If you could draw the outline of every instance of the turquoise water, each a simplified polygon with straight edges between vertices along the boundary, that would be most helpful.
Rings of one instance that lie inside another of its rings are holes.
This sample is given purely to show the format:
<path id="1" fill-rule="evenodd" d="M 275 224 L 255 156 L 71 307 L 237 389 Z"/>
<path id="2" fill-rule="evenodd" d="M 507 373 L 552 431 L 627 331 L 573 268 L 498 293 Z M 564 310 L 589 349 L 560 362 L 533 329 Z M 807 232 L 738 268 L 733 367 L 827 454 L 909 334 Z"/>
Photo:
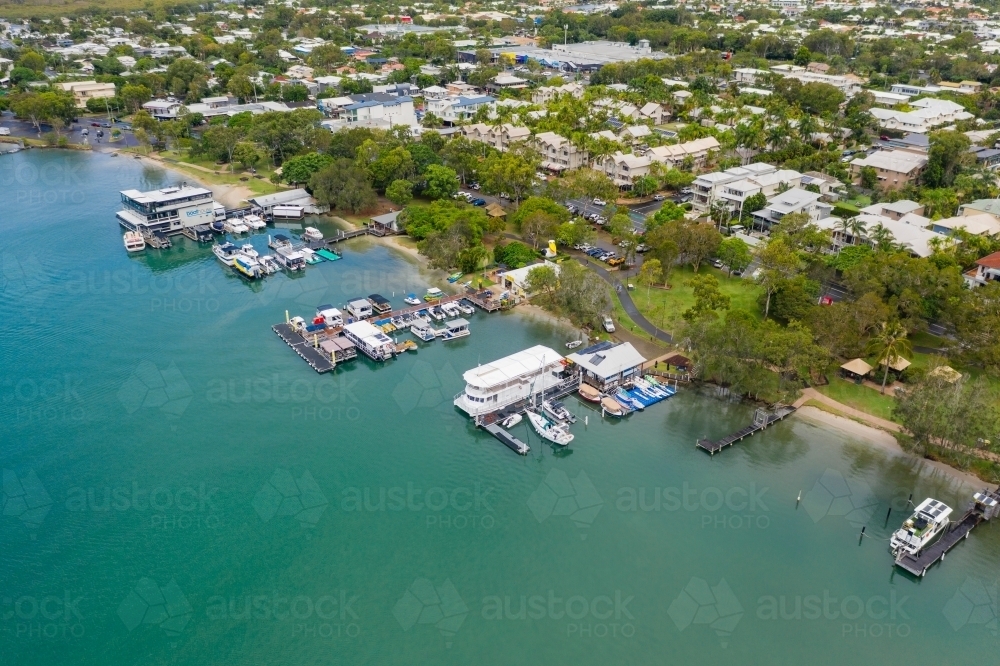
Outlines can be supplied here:
<path id="1" fill-rule="evenodd" d="M 176 184 L 179 177 L 123 158 L 67 152 L 31 151 L 0 157 L 2 260 L 0 303 L 0 464 L 3 470 L 4 515 L 0 516 L 0 647 L 4 664 L 195 663 L 582 663 L 969 663 L 992 658 L 996 648 L 997 529 L 983 526 L 920 581 L 893 572 L 885 538 L 902 521 L 906 497 L 934 496 L 962 511 L 973 489 L 916 460 L 883 451 L 793 418 L 712 458 L 694 448 L 697 437 L 721 435 L 749 423 L 753 408 L 683 388 L 674 399 L 617 423 L 571 398 L 566 403 L 580 418 L 570 450 L 554 451 L 521 424 L 514 429 L 533 449 L 521 458 L 470 425 L 450 404 L 467 368 L 539 343 L 558 348 L 571 334 L 547 321 L 512 313 L 471 317 L 472 336 L 453 343 L 436 342 L 381 367 L 360 359 L 319 377 L 269 330 L 289 313 L 310 315 L 317 304 L 378 292 L 401 304 L 401 296 L 433 284 L 416 265 L 373 242 L 352 240 L 342 261 L 312 267 L 295 279 L 279 275 L 253 287 L 224 271 L 209 250 L 182 240 L 166 251 L 127 256 L 114 218 L 119 190 Z"/>

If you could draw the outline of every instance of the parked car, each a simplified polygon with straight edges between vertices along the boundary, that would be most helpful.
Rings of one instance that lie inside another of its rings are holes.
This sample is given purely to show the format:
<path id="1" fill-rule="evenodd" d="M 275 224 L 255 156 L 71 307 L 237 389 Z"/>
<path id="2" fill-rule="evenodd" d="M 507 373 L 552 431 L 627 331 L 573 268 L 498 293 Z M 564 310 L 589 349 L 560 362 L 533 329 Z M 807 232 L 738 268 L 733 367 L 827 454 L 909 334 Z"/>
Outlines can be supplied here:
<path id="1" fill-rule="evenodd" d="M 683 194 L 692 194 L 693 192 L 692 188 L 688 187 L 684 187 L 679 191 Z"/>
<path id="2" fill-rule="evenodd" d="M 714 267 L 718 269 L 722 269 L 724 265 L 722 261 L 718 259 L 712 259 L 710 263 Z"/>
<path id="3" fill-rule="evenodd" d="M 609 266 L 614 267 L 619 266 L 625 262 L 624 258 L 620 257 L 611 257 L 607 262 Z"/>
<path id="4" fill-rule="evenodd" d="M 7 127 L 0 127 L 0 136 L 9 136 L 10 134 L 10 129 Z"/>
<path id="5" fill-rule="evenodd" d="M 644 243 L 640 243 L 636 248 L 636 252 L 639 253 L 643 253 L 648 251 L 649 247 L 645 244 Z"/>
<path id="6" fill-rule="evenodd" d="M 92 122 L 91 125 L 93 127 L 100 127 L 100 123 L 94 122 Z"/>
<path id="7" fill-rule="evenodd" d="M 486 201 L 485 199 L 481 198 L 476 198 L 471 201 L 472 205 L 478 207 L 485 206 L 487 202 Z"/>
<path id="8" fill-rule="evenodd" d="M 592 200 L 592 204 L 598 206 L 602 206 L 602 207 L 607 205 L 607 202 L 603 200 L 598 198 L 595 198 Z"/>
<path id="9" fill-rule="evenodd" d="M 666 196 L 662 194 L 657 194 L 653 196 L 653 201 L 664 201 L 666 198 Z"/>
<path id="10" fill-rule="evenodd" d="M 471 189 L 479 191 L 481 188 L 480 184 L 477 182 L 475 182 L 470 185 Z"/>
<path id="11" fill-rule="evenodd" d="M 615 328 L 614 323 L 610 316 L 605 315 L 603 318 L 603 326 L 605 330 L 609 333 L 615 332 Z"/>

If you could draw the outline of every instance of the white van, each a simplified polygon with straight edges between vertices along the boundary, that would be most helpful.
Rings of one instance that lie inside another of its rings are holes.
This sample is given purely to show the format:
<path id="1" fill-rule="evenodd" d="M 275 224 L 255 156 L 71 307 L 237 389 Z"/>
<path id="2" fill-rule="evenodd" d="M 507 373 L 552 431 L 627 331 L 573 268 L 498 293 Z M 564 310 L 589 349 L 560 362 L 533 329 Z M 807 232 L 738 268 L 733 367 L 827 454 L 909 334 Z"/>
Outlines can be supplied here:
<path id="1" fill-rule="evenodd" d="M 7 127 L 0 127 L 0 136 L 10 136 L 10 129 Z"/>
<path id="2" fill-rule="evenodd" d="M 608 333 L 615 333 L 615 327 L 613 321 L 610 316 L 605 315 L 603 318 L 603 325 L 605 329 Z"/>

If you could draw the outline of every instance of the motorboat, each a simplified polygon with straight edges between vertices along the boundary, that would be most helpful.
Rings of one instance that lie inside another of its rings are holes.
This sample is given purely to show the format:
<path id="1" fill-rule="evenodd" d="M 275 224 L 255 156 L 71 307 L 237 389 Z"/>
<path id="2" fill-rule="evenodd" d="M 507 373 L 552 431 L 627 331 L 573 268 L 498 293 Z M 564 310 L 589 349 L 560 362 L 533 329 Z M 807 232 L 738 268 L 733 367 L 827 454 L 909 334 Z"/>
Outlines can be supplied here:
<path id="1" fill-rule="evenodd" d="M 404 302 L 409 305 L 419 305 L 423 302 L 418 298 L 417 298 L 415 294 L 411 293 L 404 298 Z"/>
<path id="2" fill-rule="evenodd" d="M 570 422 L 575 421 L 575 417 L 571 414 L 562 402 L 546 400 L 542 404 L 542 411 L 544 415 L 557 422 Z"/>
<path id="3" fill-rule="evenodd" d="M 259 260 L 260 255 L 253 246 L 252 244 L 246 243 L 240 247 L 239 251 L 239 255 L 256 260 Z"/>
<path id="4" fill-rule="evenodd" d="M 225 223 L 225 230 L 230 233 L 238 234 L 247 233 L 250 229 L 248 225 L 243 222 L 240 218 L 228 218 Z"/>
<path id="5" fill-rule="evenodd" d="M 232 243 L 228 242 L 214 245 L 212 249 L 217 258 L 224 264 L 231 267 L 233 266 L 237 256 L 239 256 L 239 249 Z"/>
<path id="6" fill-rule="evenodd" d="M 317 229 L 313 227 L 305 227 L 305 228 L 302 234 L 302 238 L 309 241 L 318 241 L 323 240 L 323 234 Z"/>
<path id="7" fill-rule="evenodd" d="M 266 228 L 266 221 L 258 215 L 250 213 L 244 216 L 243 219 L 244 223 L 253 230 L 261 230 Z"/>
<path id="8" fill-rule="evenodd" d="M 583 340 L 576 340 L 565 343 L 565 347 L 569 349 L 575 349 L 583 344 Z"/>
<path id="9" fill-rule="evenodd" d="M 624 416 L 627 412 L 617 400 L 609 396 L 606 396 L 600 399 L 600 402 L 603 412 L 612 416 L 619 417 Z"/>
<path id="10" fill-rule="evenodd" d="M 444 320 L 446 317 L 444 313 L 439 307 L 433 307 L 429 309 L 430 316 L 435 320 L 440 321 Z"/>
<path id="11" fill-rule="evenodd" d="M 948 524 L 952 509 L 944 503 L 932 498 L 927 498 L 916 507 L 914 512 L 892 536 L 890 540 L 890 548 L 894 556 L 898 557 L 903 554 L 916 554 L 932 543 L 945 529 Z"/>
<path id="12" fill-rule="evenodd" d="M 216 220 L 211 223 L 210 227 L 214 233 L 221 234 L 225 232 L 225 220 Z"/>
<path id="13" fill-rule="evenodd" d="M 501 426 L 508 430 L 522 421 L 522 416 L 518 412 L 507 417 L 501 421 Z"/>
<path id="14" fill-rule="evenodd" d="M 263 273 L 256 259 L 245 256 L 238 252 L 234 259 L 232 266 L 235 271 L 242 276 L 252 280 L 262 277 Z"/>
<path id="15" fill-rule="evenodd" d="M 460 272 L 458 272 L 453 274 L 448 277 L 448 282 L 450 283 L 454 283 L 461 279 L 462 278 L 464 274 Z"/>
<path id="16" fill-rule="evenodd" d="M 292 246 L 291 240 L 288 236 L 281 234 L 275 234 L 272 238 L 269 234 L 268 239 L 268 247 L 272 249 L 277 250 L 284 248 L 291 250 Z"/>
<path id="17" fill-rule="evenodd" d="M 457 305 L 453 302 L 448 302 L 450 303 L 445 303 L 440 306 L 440 310 L 448 317 L 452 318 L 457 317 L 461 314 L 461 311 Z"/>
<path id="18" fill-rule="evenodd" d="M 473 306 L 467 301 L 464 299 L 457 303 L 457 306 L 462 313 L 463 314 L 468 316 L 474 314 L 475 310 Z"/>
<path id="19" fill-rule="evenodd" d="M 614 393 L 614 397 L 618 402 L 636 410 L 642 410 L 646 407 L 638 400 L 629 395 L 627 391 L 623 388 L 619 387 Z"/>
<path id="20" fill-rule="evenodd" d="M 589 402 L 596 403 L 601 403 L 602 393 L 597 389 L 589 384 L 581 383 L 578 392 L 581 398 Z"/>
<path id="21" fill-rule="evenodd" d="M 543 438 L 560 446 L 566 446 L 574 440 L 574 435 L 569 432 L 568 425 L 555 423 L 547 419 L 543 416 L 531 410 L 526 410 L 526 414 L 531 424 L 537 433 Z"/>
<path id="22" fill-rule="evenodd" d="M 636 377 L 633 381 L 636 388 L 655 398 L 662 398 L 669 397 L 669 394 L 665 391 L 640 377 Z"/>
<path id="23" fill-rule="evenodd" d="M 433 301 L 441 299 L 444 295 L 443 291 L 438 288 L 431 287 L 427 289 L 427 291 L 423 298 L 424 301 Z"/>
<path id="24" fill-rule="evenodd" d="M 127 252 L 138 252 L 144 250 L 146 246 L 145 240 L 140 232 L 136 231 L 126 231 L 123 238 L 124 245 Z"/>
<path id="25" fill-rule="evenodd" d="M 270 275 L 278 272 L 281 267 L 276 258 L 271 255 L 263 255 L 257 260 L 261 268 L 264 273 Z"/>

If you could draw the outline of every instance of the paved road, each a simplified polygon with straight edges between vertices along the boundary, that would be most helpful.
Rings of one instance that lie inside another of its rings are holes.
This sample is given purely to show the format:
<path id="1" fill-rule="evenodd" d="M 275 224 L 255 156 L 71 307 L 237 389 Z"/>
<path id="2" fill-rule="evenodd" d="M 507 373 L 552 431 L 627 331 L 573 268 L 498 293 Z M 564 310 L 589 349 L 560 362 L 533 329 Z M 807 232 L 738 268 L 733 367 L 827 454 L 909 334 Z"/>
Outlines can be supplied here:
<path id="1" fill-rule="evenodd" d="M 102 123 L 107 121 L 101 119 L 84 117 L 78 122 L 74 123 L 68 128 L 60 127 L 58 132 L 72 144 L 91 144 L 96 150 L 99 146 L 110 145 L 116 148 L 133 147 L 140 145 L 131 132 L 123 129 L 123 124 L 116 123 L 113 128 L 93 127 L 92 122 Z M 16 120 L 11 112 L 4 112 L 0 118 L 0 126 L 10 129 L 10 136 L 23 138 L 40 139 L 42 134 L 56 131 L 51 124 L 41 124 L 41 133 L 30 121 Z M 121 139 L 109 144 L 110 134 L 114 127 L 123 131 Z M 98 141 L 97 130 L 102 130 L 105 136 Z M 89 130 L 89 136 L 84 136 L 81 131 L 84 127 Z"/>
<path id="2" fill-rule="evenodd" d="M 639 311 L 635 305 L 628 290 L 624 288 L 619 280 L 604 268 L 577 255 L 576 259 L 599 275 L 603 280 L 614 287 L 624 310 L 634 322 L 648 334 L 661 341 L 669 343 L 673 342 L 672 335 L 658 328 L 646 319 Z"/>

